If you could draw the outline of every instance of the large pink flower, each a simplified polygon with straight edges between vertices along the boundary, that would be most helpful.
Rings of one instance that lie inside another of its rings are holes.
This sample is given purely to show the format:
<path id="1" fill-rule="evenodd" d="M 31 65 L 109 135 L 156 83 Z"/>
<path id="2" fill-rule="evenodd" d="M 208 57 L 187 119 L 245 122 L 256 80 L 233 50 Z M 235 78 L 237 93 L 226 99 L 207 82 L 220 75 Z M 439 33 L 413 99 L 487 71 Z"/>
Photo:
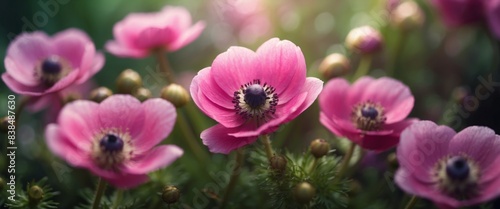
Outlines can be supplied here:
<path id="1" fill-rule="evenodd" d="M 204 113 L 220 123 L 200 133 L 204 144 L 208 146 L 211 152 L 226 153 L 255 141 L 259 135 L 272 133 L 281 125 L 295 118 L 313 103 L 322 89 L 323 82 L 315 78 L 306 78 L 306 67 L 304 58 L 300 48 L 289 41 L 284 41 L 274 38 L 266 42 L 255 52 L 243 47 L 232 47 L 220 55 L 213 61 L 212 66 L 201 70 L 193 80 L 190 89 L 193 100 Z"/>
<path id="2" fill-rule="evenodd" d="M 432 200 L 442 208 L 458 208 L 473 205 L 490 200 L 500 195 L 500 156 L 500 136 L 495 135 L 494 131 L 486 127 L 469 127 L 457 133 L 447 126 L 439 126 L 429 121 L 420 121 L 406 129 L 401 135 L 401 140 L 396 151 L 400 167 L 397 172 L 395 178 L 396 183 L 406 192 Z"/>
<path id="3" fill-rule="evenodd" d="M 190 43 L 200 35 L 206 25 L 201 21 L 193 25 L 190 14 L 185 8 L 179 7 L 166 6 L 160 12 L 154 13 L 133 13 L 128 15 L 121 21 L 115 24 L 113 30 L 114 36 L 116 40 L 108 41 L 105 47 L 111 53 L 117 56 L 123 57 L 142 58 L 148 56 L 152 50 L 162 48 L 168 51 L 175 51 Z"/>
<path id="4" fill-rule="evenodd" d="M 172 145 L 155 146 L 168 136 L 172 130 L 176 117 L 176 111 L 172 104 L 162 99 L 150 99 L 142 103 L 130 95 L 113 95 L 99 104 L 94 102 L 81 100 L 73 102 L 65 106 L 58 117 L 58 123 L 48 125 L 45 133 L 48 146 L 52 152 L 65 160 L 71 165 L 88 169 L 93 173 L 101 177 L 117 187 L 124 188 L 131 188 L 143 183 L 148 180 L 147 174 L 170 164 L 182 155 L 183 151 L 179 147 Z"/>
<path id="5" fill-rule="evenodd" d="M 500 0 L 432 0 L 433 4 L 438 8 L 446 24 L 452 26 L 459 26 L 481 22 L 487 22 L 489 26 L 491 31 L 495 34 L 496 37 L 500 38 Z"/>
<path id="6" fill-rule="evenodd" d="M 320 122 L 331 131 L 338 136 L 346 137 L 366 149 L 381 151 L 388 149 L 398 144 L 400 133 L 416 119 L 405 119 L 412 110 L 414 103 L 414 99 L 408 87 L 396 80 L 386 77 L 376 79 L 369 77 L 362 77 L 355 82 L 352 86 L 344 78 L 338 78 L 330 80 L 325 86 L 325 89 L 319 97 L 320 111 Z"/>
<path id="7" fill-rule="evenodd" d="M 2 75 L 2 79 L 11 90 L 19 94 L 34 96 L 39 96 L 59 91 L 73 84 L 80 84 L 86 81 L 101 69 L 104 63 L 104 56 L 100 53 L 96 51 L 93 43 L 85 33 L 76 29 L 69 29 L 56 34 L 52 38 L 42 32 L 24 33 L 19 36 L 9 45 L 6 56 L 4 61 L 6 72 Z"/>

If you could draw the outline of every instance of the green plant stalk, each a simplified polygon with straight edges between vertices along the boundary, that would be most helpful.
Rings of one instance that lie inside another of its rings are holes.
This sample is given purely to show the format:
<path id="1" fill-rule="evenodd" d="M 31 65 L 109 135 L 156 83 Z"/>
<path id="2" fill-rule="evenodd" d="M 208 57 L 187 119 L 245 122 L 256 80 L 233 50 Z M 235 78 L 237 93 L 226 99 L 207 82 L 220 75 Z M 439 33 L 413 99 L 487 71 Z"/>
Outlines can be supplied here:
<path id="1" fill-rule="evenodd" d="M 101 199 L 106 187 L 106 183 L 99 177 L 97 186 L 92 205 L 92 209 L 98 209 L 101 201 Z"/>
<path id="2" fill-rule="evenodd" d="M 352 82 L 365 75 L 367 75 L 370 69 L 371 64 L 372 60 L 372 55 L 366 54 L 368 55 L 362 55 L 362 56 L 357 69 L 355 73 L 352 77 L 351 80 Z"/>
<path id="3" fill-rule="evenodd" d="M 270 161 L 274 154 L 274 153 L 270 140 L 269 135 L 266 134 L 261 137 L 261 140 L 264 145 L 265 150 L 266 154 L 267 157 L 269 161 Z"/>
<path id="4" fill-rule="evenodd" d="M 116 195 L 116 199 L 115 197 L 113 205 L 112 209 L 118 209 L 123 195 L 123 190 L 118 190 Z"/>
<path id="5" fill-rule="evenodd" d="M 339 181 L 342 177 L 346 171 L 348 167 L 350 161 L 356 147 L 356 144 L 351 142 L 349 149 L 344 157 L 341 165 L 336 177 L 335 183 L 339 182 Z"/>
<path id="6" fill-rule="evenodd" d="M 169 84 L 174 83 L 175 83 L 175 80 L 174 75 L 170 67 L 170 65 L 167 59 L 164 54 L 165 54 L 165 51 L 162 49 L 156 49 L 158 50 L 154 50 L 154 54 L 157 61 L 161 70 L 162 70 L 165 75 L 167 80 Z"/>
<path id="7" fill-rule="evenodd" d="M 194 135 L 185 117 L 184 112 L 180 109 L 178 109 L 178 112 L 177 123 L 182 132 L 185 137 L 188 147 L 193 151 L 194 155 L 201 164 L 202 165 L 207 165 L 207 160 L 209 160 L 210 156 L 206 153 L 204 149 L 201 148 Z"/>
<path id="8" fill-rule="evenodd" d="M 226 188 L 223 199 L 222 200 L 220 209 L 224 209 L 225 208 L 227 204 L 232 191 L 233 191 L 236 184 L 240 175 L 244 157 L 244 150 L 245 149 L 241 148 L 236 151 L 235 163 L 235 167 L 233 169 L 230 180 Z"/>
<path id="9" fill-rule="evenodd" d="M 316 158 L 315 156 L 312 166 L 309 171 L 309 174 L 312 174 L 317 166 L 319 161 L 319 158 Z"/>
<path id="10" fill-rule="evenodd" d="M 399 63 L 400 55 L 404 49 L 404 45 L 406 41 L 408 34 L 407 36 L 408 33 L 404 31 L 400 31 L 402 32 L 398 34 L 396 40 L 396 44 L 393 51 L 391 64 L 390 68 L 388 68 L 387 75 L 391 77 L 395 77 L 396 69 L 397 67 L 398 69 Z"/>
<path id="11" fill-rule="evenodd" d="M 417 196 L 413 195 L 410 200 L 405 207 L 405 209 L 409 209 L 413 208 L 413 207 L 416 203 L 418 200 Z"/>

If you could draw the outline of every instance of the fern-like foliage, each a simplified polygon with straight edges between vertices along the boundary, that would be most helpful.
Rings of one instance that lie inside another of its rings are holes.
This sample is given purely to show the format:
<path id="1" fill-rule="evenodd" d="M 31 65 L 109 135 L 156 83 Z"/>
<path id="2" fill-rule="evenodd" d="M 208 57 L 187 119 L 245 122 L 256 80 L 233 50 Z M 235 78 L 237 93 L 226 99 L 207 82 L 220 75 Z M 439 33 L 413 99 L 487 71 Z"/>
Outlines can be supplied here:
<path id="1" fill-rule="evenodd" d="M 27 184 L 26 191 L 22 190 L 17 193 L 17 198 L 13 201 L 7 200 L 6 206 L 11 209 L 54 209 L 58 208 L 58 203 L 52 200 L 53 197 L 59 194 L 59 192 L 53 190 L 47 183 L 48 178 L 45 177 L 37 182 L 33 181 Z M 28 191 L 31 187 L 36 185 L 41 188 L 43 192 L 42 198 L 38 201 L 34 201 L 28 196 Z"/>

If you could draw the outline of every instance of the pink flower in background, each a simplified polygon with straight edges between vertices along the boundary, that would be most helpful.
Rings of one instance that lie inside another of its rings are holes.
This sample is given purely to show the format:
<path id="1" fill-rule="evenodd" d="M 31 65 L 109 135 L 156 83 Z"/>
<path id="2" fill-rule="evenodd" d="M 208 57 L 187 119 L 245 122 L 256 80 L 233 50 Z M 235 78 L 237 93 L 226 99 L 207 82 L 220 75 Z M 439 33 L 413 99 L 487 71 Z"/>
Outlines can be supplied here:
<path id="1" fill-rule="evenodd" d="M 34 96 L 40 96 L 59 91 L 71 85 L 80 84 L 86 81 L 101 69 L 105 61 L 102 53 L 96 52 L 93 42 L 90 39 L 84 32 L 76 29 L 69 29 L 58 33 L 51 37 L 42 32 L 24 33 L 19 36 L 9 45 L 6 56 L 4 61 L 6 72 L 2 74 L 2 79 L 11 90 L 19 94 Z"/>
<path id="2" fill-rule="evenodd" d="M 429 121 L 422 121 L 416 123 L 405 130 L 401 135 L 401 140 L 397 150 L 397 156 L 400 166 L 395 177 L 396 182 L 404 191 L 433 201 L 442 208 L 460 208 L 488 201 L 500 195 L 500 156 L 500 136 L 495 135 L 494 131 L 486 127 L 479 127 L 475 126 L 469 127 L 457 133 L 447 126 L 439 126 Z"/>
<path id="3" fill-rule="evenodd" d="M 45 134 L 48 146 L 52 152 L 65 160 L 73 166 L 89 169 L 94 174 L 103 178 L 116 187 L 127 188 L 138 186 L 148 180 L 147 173 L 166 167 L 183 154 L 183 150 L 174 145 L 167 145 L 155 146 L 168 136 L 172 130 L 176 119 L 176 110 L 172 104 L 162 99 L 150 99 L 142 103 L 130 95 L 113 95 L 99 104 L 91 101 L 75 101 L 65 106 L 59 115 L 57 123 L 48 125 Z"/>
<path id="4" fill-rule="evenodd" d="M 482 22 L 488 23 L 490 29 L 496 37 L 500 38 L 500 0 L 432 0 L 432 3 L 436 6 L 444 20 L 447 25 L 455 27 L 460 26 Z"/>
<path id="5" fill-rule="evenodd" d="M 304 57 L 299 47 L 289 41 L 281 41 L 277 38 L 273 38 L 263 44 L 254 52 L 244 47 L 231 47 L 225 52 L 216 57 L 211 66 L 201 70 L 193 80 L 190 88 L 192 99 L 205 114 L 220 123 L 200 133 L 203 143 L 208 146 L 211 152 L 226 154 L 233 150 L 254 142 L 259 135 L 268 134 L 276 131 L 279 126 L 295 118 L 312 104 L 322 89 L 323 82 L 316 78 L 306 78 L 306 67 Z"/>
<path id="6" fill-rule="evenodd" d="M 115 40 L 107 42 L 105 48 L 111 53 L 117 56 L 122 57 L 142 58 L 148 56 L 152 50 L 162 48 L 168 51 L 175 51 L 185 46 L 193 41 L 200 35 L 206 25 L 201 21 L 193 25 L 189 11 L 182 7 L 165 6 L 160 12 L 154 13 L 131 13 L 122 20 L 114 25 L 113 30 Z"/>
<path id="7" fill-rule="evenodd" d="M 337 78 L 330 80 L 325 86 L 325 90 L 319 95 L 320 113 L 320 122 L 332 132 L 338 136 L 346 137 L 363 148 L 371 150 L 382 151 L 393 147 L 398 143 L 400 134 L 405 128 L 416 121 L 416 119 L 405 119 L 412 110 L 414 103 L 414 98 L 409 88 L 399 81 L 386 77 L 376 79 L 369 77 L 362 77 L 351 85 L 344 78 Z"/>

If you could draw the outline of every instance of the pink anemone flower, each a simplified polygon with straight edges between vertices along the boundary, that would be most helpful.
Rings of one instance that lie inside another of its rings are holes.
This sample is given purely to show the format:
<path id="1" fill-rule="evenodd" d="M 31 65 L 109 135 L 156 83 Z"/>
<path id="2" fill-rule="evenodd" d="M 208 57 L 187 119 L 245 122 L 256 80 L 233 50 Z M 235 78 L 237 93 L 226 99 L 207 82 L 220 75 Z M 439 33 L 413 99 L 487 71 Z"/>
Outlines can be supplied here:
<path id="1" fill-rule="evenodd" d="M 494 131 L 486 127 L 471 126 L 458 133 L 446 126 L 439 126 L 430 121 L 420 121 L 407 128 L 401 135 L 401 141 L 397 148 L 397 156 L 400 167 L 397 172 L 395 178 L 396 183 L 407 193 L 430 199 L 441 208 L 459 208 L 474 205 L 491 200 L 500 195 L 500 156 L 500 136 L 495 135 Z"/>
<path id="2" fill-rule="evenodd" d="M 323 82 L 316 78 L 306 78 L 306 66 L 304 57 L 299 47 L 289 41 L 281 41 L 277 38 L 273 38 L 264 43 L 255 52 L 243 47 L 231 47 L 225 52 L 216 57 L 211 66 L 203 69 L 194 77 L 190 89 L 192 98 L 198 107 L 206 114 L 219 123 L 201 133 L 202 142 L 208 146 L 211 152 L 226 154 L 233 150 L 254 142 L 259 135 L 268 134 L 276 131 L 279 126 L 295 118 L 313 103 L 322 89 Z"/>
<path id="3" fill-rule="evenodd" d="M 168 51 L 175 51 L 189 44 L 199 36 L 205 27 L 204 22 L 199 22 L 193 25 L 189 11 L 182 7 L 165 6 L 160 12 L 154 13 L 131 13 L 122 20 L 114 25 L 113 30 L 114 36 L 116 40 L 108 41 L 105 47 L 109 52 L 117 56 L 121 57 L 142 58 L 148 56 L 152 50 L 161 49 Z"/>
<path id="4" fill-rule="evenodd" d="M 414 98 L 409 88 L 399 81 L 386 77 L 376 79 L 369 77 L 362 77 L 351 85 L 344 78 L 337 78 L 330 80 L 325 86 L 325 90 L 319 95 L 320 113 L 320 122 L 329 130 L 338 136 L 346 137 L 355 143 L 366 149 L 378 151 L 383 151 L 395 146 L 399 142 L 400 133 L 408 126 L 417 120 L 415 119 L 405 119 L 412 110 L 414 103 Z"/>
<path id="5" fill-rule="evenodd" d="M 67 161 L 71 166 L 86 168 L 96 175 L 101 177 L 113 185 L 120 188 L 129 188 L 137 186 L 148 180 L 147 173 L 166 167 L 182 155 L 184 151 L 175 145 L 167 145 L 155 146 L 168 136 L 172 131 L 176 118 L 176 110 L 172 104 L 159 98 L 148 100 L 142 103 L 131 95 L 113 95 L 99 104 L 94 102 L 81 100 L 70 103 L 64 107 L 59 115 L 57 124 L 48 124 L 45 134 L 48 147 L 53 153 Z"/>
<path id="6" fill-rule="evenodd" d="M 24 33 L 17 37 L 9 46 L 7 50 L 7 55 L 4 61 L 6 72 L 2 74 L 2 79 L 11 90 L 19 94 L 33 96 L 40 96 L 56 92 L 74 84 L 82 84 L 99 71 L 103 66 L 105 60 L 103 54 L 96 51 L 93 43 L 89 37 L 82 31 L 75 29 L 69 29 L 58 33 L 51 37 L 42 32 Z"/>

